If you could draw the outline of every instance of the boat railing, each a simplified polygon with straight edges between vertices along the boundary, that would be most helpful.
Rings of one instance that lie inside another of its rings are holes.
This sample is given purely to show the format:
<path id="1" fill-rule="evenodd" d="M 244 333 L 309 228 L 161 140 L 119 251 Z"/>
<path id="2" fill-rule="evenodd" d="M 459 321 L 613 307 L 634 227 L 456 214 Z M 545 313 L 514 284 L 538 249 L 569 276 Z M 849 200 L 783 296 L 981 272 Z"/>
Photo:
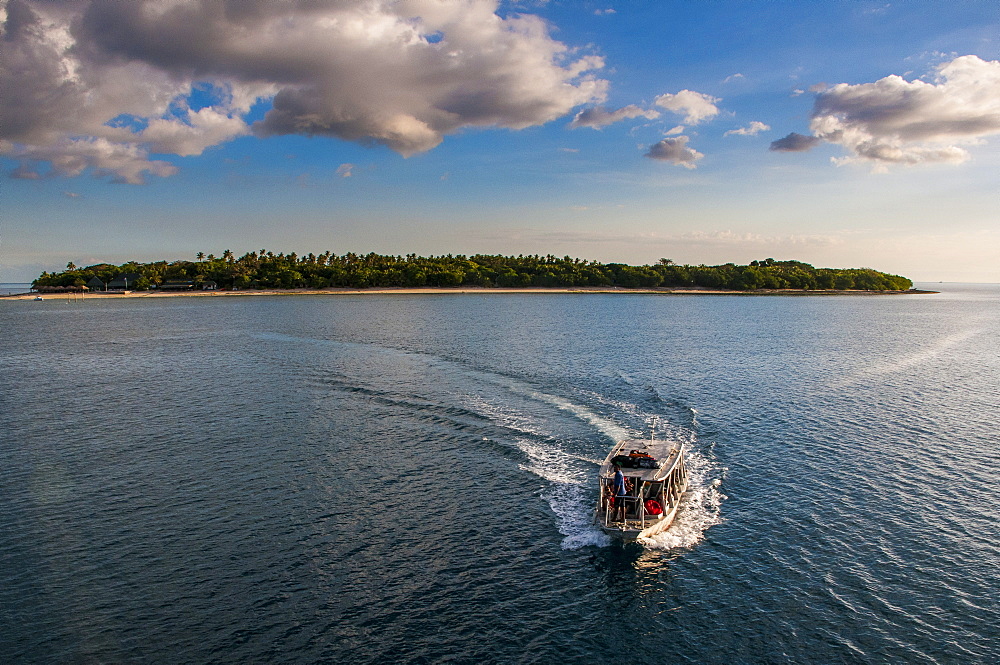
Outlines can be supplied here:
<path id="1" fill-rule="evenodd" d="M 599 501 L 594 517 L 595 523 L 600 522 L 604 527 L 618 529 L 638 528 L 645 531 L 648 522 L 652 525 L 658 521 L 674 514 L 683 498 L 688 484 L 688 471 L 683 463 L 683 446 L 678 451 L 678 468 L 671 469 L 667 477 L 647 483 L 639 478 L 631 478 L 634 493 L 619 498 L 614 494 L 611 478 L 601 476 Z M 622 499 L 626 505 L 624 521 L 615 524 L 612 518 L 617 517 L 618 507 L 614 502 Z M 646 505 L 647 499 L 656 499 L 659 504 L 659 512 L 655 513 L 649 512 Z"/>
<path id="2" fill-rule="evenodd" d="M 612 523 L 612 511 L 617 515 L 617 506 L 613 503 L 619 500 L 625 501 L 626 508 L 624 512 L 624 519 L 623 524 L 627 526 L 629 519 L 627 516 L 630 508 L 637 514 L 637 518 L 633 518 L 632 522 L 639 521 L 641 530 L 645 528 L 645 524 L 648 514 L 644 503 L 641 496 L 628 495 L 621 497 L 615 496 L 612 492 L 610 486 L 610 481 L 601 482 L 601 490 L 600 505 L 604 507 L 603 524 L 607 526 Z"/>

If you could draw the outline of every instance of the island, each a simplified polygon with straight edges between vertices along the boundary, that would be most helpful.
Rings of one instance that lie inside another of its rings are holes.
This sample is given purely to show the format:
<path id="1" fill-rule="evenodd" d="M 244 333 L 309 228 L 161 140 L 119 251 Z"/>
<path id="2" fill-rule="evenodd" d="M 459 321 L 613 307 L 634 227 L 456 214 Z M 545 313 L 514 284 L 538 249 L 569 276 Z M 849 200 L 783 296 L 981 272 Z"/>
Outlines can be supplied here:
<path id="1" fill-rule="evenodd" d="M 199 252 L 195 259 L 143 263 L 132 261 L 119 265 L 103 263 L 80 268 L 71 262 L 64 271 L 41 274 L 31 285 L 35 293 L 72 292 L 158 294 L 258 292 L 327 292 L 387 290 L 460 290 L 464 288 L 487 291 L 534 290 L 608 291 L 613 290 L 672 292 L 786 293 L 851 292 L 884 293 L 913 292 L 911 279 L 866 268 L 818 268 L 799 261 L 768 258 L 746 264 L 686 265 L 664 258 L 651 265 L 628 265 L 545 255 L 447 255 L 437 256 L 311 253 L 305 255 L 276 253 L 262 249 L 237 257 L 227 249 L 219 256 Z"/>

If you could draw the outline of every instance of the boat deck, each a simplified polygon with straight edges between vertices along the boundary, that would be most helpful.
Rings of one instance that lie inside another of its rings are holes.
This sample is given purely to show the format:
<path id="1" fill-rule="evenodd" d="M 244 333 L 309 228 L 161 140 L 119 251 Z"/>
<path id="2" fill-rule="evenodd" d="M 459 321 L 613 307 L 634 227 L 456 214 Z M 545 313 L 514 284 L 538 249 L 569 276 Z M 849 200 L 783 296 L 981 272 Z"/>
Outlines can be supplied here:
<path id="1" fill-rule="evenodd" d="M 627 477 L 649 482 L 660 480 L 670 472 L 678 461 L 682 446 L 679 442 L 660 440 L 636 439 L 629 439 L 619 442 L 605 460 L 600 470 L 600 476 L 610 478 L 613 474 L 611 459 L 620 454 L 627 455 L 633 450 L 648 454 L 662 463 L 659 468 L 644 469 L 636 468 L 622 468 L 622 473 Z"/>
<path id="2" fill-rule="evenodd" d="M 595 521 L 605 533 L 629 542 L 639 538 L 652 536 L 669 527 L 677 512 L 682 494 L 686 490 L 687 478 L 684 466 L 684 444 L 677 441 L 651 439 L 624 439 L 615 445 L 600 468 L 599 477 L 601 496 L 595 511 Z M 656 468 L 636 468 L 625 464 L 630 463 L 648 464 L 642 456 L 636 456 L 627 462 L 622 459 L 621 471 L 630 482 L 625 502 L 626 510 L 623 521 L 613 510 L 616 500 L 611 494 L 612 481 L 614 476 L 613 459 L 618 456 L 629 457 L 632 452 L 648 455 L 656 461 Z M 654 502 L 653 508 L 646 508 L 649 500 Z"/>

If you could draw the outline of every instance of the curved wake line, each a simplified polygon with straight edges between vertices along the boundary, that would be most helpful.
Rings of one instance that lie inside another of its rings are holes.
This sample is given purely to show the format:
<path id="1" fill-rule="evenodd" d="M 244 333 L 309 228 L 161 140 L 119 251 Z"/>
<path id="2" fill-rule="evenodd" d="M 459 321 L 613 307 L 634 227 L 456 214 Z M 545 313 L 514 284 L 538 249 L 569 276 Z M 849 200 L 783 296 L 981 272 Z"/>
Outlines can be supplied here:
<path id="1" fill-rule="evenodd" d="M 556 518 L 558 531 L 565 536 L 561 545 L 563 549 L 579 549 L 587 546 L 608 547 L 613 540 L 594 524 L 594 507 L 596 500 L 596 483 L 594 469 L 601 461 L 589 459 L 537 441 L 519 438 L 517 444 L 530 460 L 520 467 L 552 484 L 540 494 L 548 503 Z M 662 423 L 659 430 L 670 438 L 682 441 L 688 446 L 687 464 L 689 473 L 689 488 L 674 523 L 666 531 L 651 538 L 639 540 L 644 545 L 652 549 L 691 548 L 702 540 L 707 529 L 721 522 L 721 504 L 727 498 L 720 490 L 723 470 L 708 456 L 692 449 L 697 440 L 694 431 L 669 423 Z M 589 408 L 562 397 L 531 390 L 529 396 L 549 403 L 573 415 L 614 441 L 634 436 L 633 432 L 611 420 L 597 414 Z M 643 414 L 636 405 L 595 396 L 598 400 L 631 415 L 647 419 L 653 414 Z"/>
<path id="2" fill-rule="evenodd" d="M 600 432 L 615 442 L 631 435 L 628 430 L 612 420 L 602 417 L 583 405 L 576 404 L 565 398 L 544 393 L 532 389 L 527 395 L 548 403 L 570 413 L 582 421 L 594 427 Z"/>
<path id="3" fill-rule="evenodd" d="M 698 452 L 690 452 L 687 458 L 689 473 L 689 487 L 674 523 L 665 531 L 652 537 L 639 539 L 640 543 L 651 549 L 664 550 L 693 547 L 703 540 L 706 532 L 709 528 L 722 522 L 721 504 L 727 498 L 720 490 L 722 480 L 719 467 L 709 458 Z M 614 541 L 596 526 L 593 521 L 596 492 L 580 484 L 556 483 L 542 494 L 556 515 L 558 529 L 565 537 L 562 542 L 562 549 L 577 549 L 587 546 L 607 547 Z"/>
<path id="4" fill-rule="evenodd" d="M 562 448 L 557 437 L 530 417 L 486 400 L 478 399 L 471 406 L 501 427 L 523 435 L 514 437 L 513 444 L 528 458 L 518 466 L 550 484 L 539 493 L 555 515 L 557 530 L 564 536 L 561 545 L 563 549 L 574 550 L 588 546 L 607 547 L 614 541 L 594 524 L 594 508 L 596 501 L 596 468 L 603 462 Z M 726 497 L 720 490 L 723 470 L 706 454 L 692 449 L 697 442 L 693 430 L 663 422 L 658 431 L 670 438 L 684 442 L 688 447 L 689 488 L 674 523 L 666 532 L 640 542 L 650 549 L 691 548 L 702 540 L 707 529 L 721 522 L 721 505 Z M 568 399 L 534 390 L 523 390 L 523 386 L 507 385 L 512 389 L 530 398 L 548 403 L 572 415 L 614 441 L 635 436 L 632 431 L 610 419 L 597 414 L 588 407 Z M 633 417 L 646 419 L 653 414 L 644 414 L 636 405 L 592 395 L 597 400 Z"/>
<path id="5" fill-rule="evenodd" d="M 687 463 L 689 474 L 689 488 L 674 523 L 665 532 L 639 542 L 652 549 L 691 548 L 702 540 L 707 529 L 721 522 L 721 504 L 727 498 L 720 490 L 723 470 L 709 457 L 692 449 L 696 439 L 695 431 L 668 423 L 662 423 L 659 430 L 667 437 L 685 442 L 688 448 Z M 562 549 L 577 549 L 587 546 L 607 547 L 613 541 L 593 523 L 596 490 L 587 487 L 588 482 L 595 485 L 592 460 L 558 451 L 562 471 L 553 474 L 551 463 L 558 461 L 550 457 L 554 451 L 549 450 L 543 464 L 521 465 L 525 469 L 553 483 L 553 487 L 543 493 L 557 519 L 558 529 L 564 536 Z M 635 435 L 629 430 L 581 405 L 564 398 L 536 392 L 535 396 L 571 413 L 615 441 Z M 647 419 L 654 414 L 643 414 L 637 405 L 608 399 L 593 394 L 598 400 L 631 415 Z M 533 453 L 526 451 L 532 459 L 541 461 L 537 450 Z M 581 460 L 590 464 L 590 469 L 578 468 Z M 532 442 L 533 449 L 541 446 Z M 573 461 L 578 463 L 569 471 Z M 698 413 L 691 407 L 692 414 Z"/>
<path id="6" fill-rule="evenodd" d="M 895 361 L 877 365 L 863 369 L 830 384 L 834 388 L 842 388 L 865 380 L 903 371 L 926 363 L 941 355 L 950 349 L 981 333 L 982 329 L 972 328 L 940 338 L 935 343 L 908 356 Z"/>
<path id="7" fill-rule="evenodd" d="M 587 545 L 608 546 L 611 540 L 592 525 L 593 493 L 589 486 L 594 470 L 602 462 L 563 450 L 550 432 L 545 431 L 525 416 L 477 398 L 473 406 L 502 428 L 525 435 L 514 437 L 514 444 L 528 459 L 518 467 L 550 484 L 540 492 L 541 498 L 546 501 L 555 516 L 557 529 L 565 537 L 562 544 L 563 549 L 576 549 Z M 605 435 L 612 436 L 621 429 L 609 420 L 602 418 L 587 408 L 562 398 L 531 390 L 522 392 L 525 396 L 551 404 L 594 426 Z"/>
<path id="8" fill-rule="evenodd" d="M 548 504 L 556 519 L 556 527 L 563 536 L 562 549 L 577 549 L 587 546 L 607 547 L 613 541 L 593 523 L 597 494 L 596 469 L 603 461 L 578 452 L 564 450 L 561 441 L 544 416 L 530 414 L 518 409 L 500 394 L 489 395 L 463 389 L 460 396 L 464 407 L 509 432 L 514 446 L 527 458 L 519 467 L 549 483 L 539 494 Z M 684 442 L 688 447 L 689 490 L 674 523 L 664 534 L 642 541 L 648 548 L 661 549 L 693 546 L 701 541 L 707 529 L 720 522 L 720 506 L 725 497 L 718 489 L 722 481 L 722 471 L 711 458 L 693 450 L 697 435 L 690 429 L 662 420 L 656 432 L 661 436 Z M 564 397 L 543 392 L 531 384 L 510 376 L 467 367 L 460 363 L 430 354 L 406 351 L 390 347 L 311 338 L 302 338 L 276 333 L 262 333 L 257 337 L 271 341 L 305 343 L 362 350 L 371 350 L 381 354 L 422 361 L 429 367 L 456 369 L 482 385 L 491 384 L 534 402 L 548 404 L 580 421 L 614 442 L 637 436 L 636 432 L 612 418 L 602 416 L 589 407 Z M 644 413 L 638 405 L 586 391 L 585 396 L 621 415 L 625 421 L 645 420 L 661 414 Z M 689 407 L 693 422 L 696 411 Z"/>

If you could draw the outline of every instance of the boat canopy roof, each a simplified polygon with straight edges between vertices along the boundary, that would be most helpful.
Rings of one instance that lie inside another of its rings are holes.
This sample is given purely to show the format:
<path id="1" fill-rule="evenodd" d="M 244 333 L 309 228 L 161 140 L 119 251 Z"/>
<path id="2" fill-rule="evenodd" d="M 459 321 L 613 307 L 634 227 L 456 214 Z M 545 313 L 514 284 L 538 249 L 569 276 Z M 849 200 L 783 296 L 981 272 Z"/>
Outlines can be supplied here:
<path id="1" fill-rule="evenodd" d="M 605 460 L 600 470 L 601 476 L 607 476 L 613 473 L 612 459 L 619 455 L 629 456 L 633 451 L 650 456 L 660 463 L 658 468 L 632 468 L 622 467 L 622 472 L 626 477 L 640 479 L 647 482 L 653 482 L 660 481 L 667 477 L 681 458 L 683 450 L 682 442 L 652 439 L 625 439 L 615 445 Z"/>

